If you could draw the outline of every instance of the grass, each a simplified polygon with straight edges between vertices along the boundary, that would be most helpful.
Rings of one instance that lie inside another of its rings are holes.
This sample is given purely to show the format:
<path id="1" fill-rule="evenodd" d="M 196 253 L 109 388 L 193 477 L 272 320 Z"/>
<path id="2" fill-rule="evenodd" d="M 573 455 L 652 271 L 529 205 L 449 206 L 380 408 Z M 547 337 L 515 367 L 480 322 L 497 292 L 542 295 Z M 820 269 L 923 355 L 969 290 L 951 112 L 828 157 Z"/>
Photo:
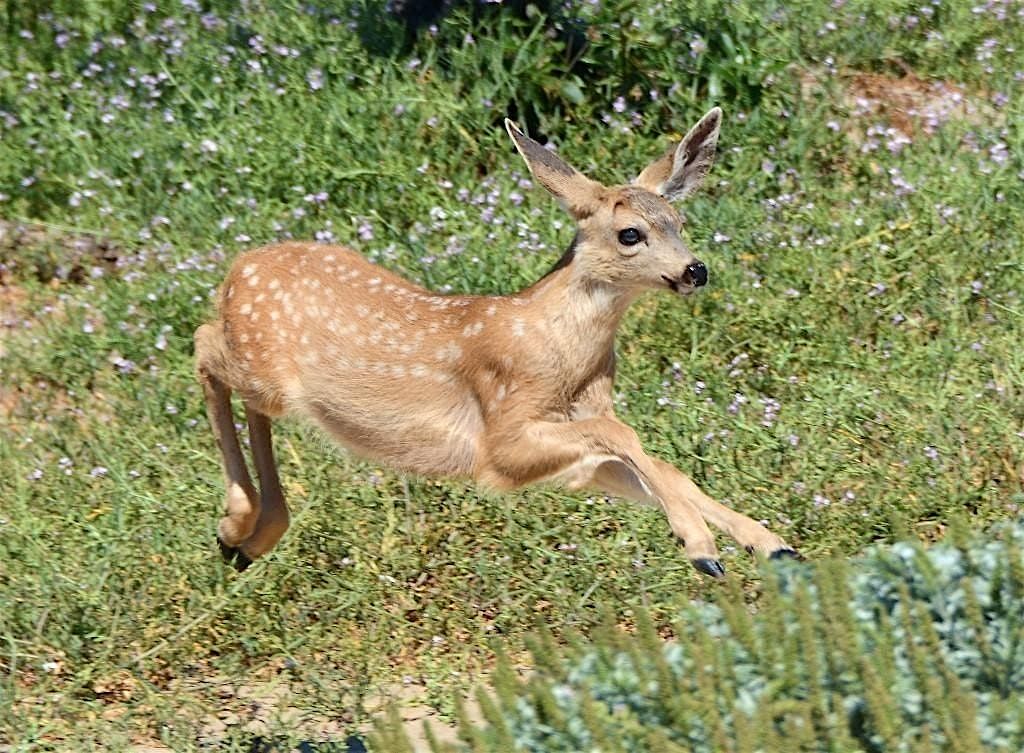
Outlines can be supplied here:
<path id="1" fill-rule="evenodd" d="M 153 740 L 183 751 L 212 736 L 245 748 L 254 716 L 264 735 L 305 736 L 355 730 L 404 677 L 425 687 L 429 701 L 450 713 L 452 691 L 492 663 L 494 639 L 516 654 L 534 623 L 587 630 L 608 607 L 627 625 L 637 604 L 665 625 L 692 599 L 715 598 L 721 588 L 691 572 L 657 512 L 542 488 L 493 497 L 467 485 L 405 478 L 339 453 L 301 426 L 283 423 L 275 434 L 295 523 L 278 550 L 240 577 L 219 562 L 213 536 L 223 491 L 218 459 L 192 372 L 191 333 L 210 314 L 212 294 L 235 252 L 282 237 L 336 239 L 435 289 L 503 294 L 537 279 L 572 238 L 568 219 L 527 177 L 499 124 L 510 107 L 598 180 L 626 181 L 716 100 L 728 114 L 710 188 L 685 207 L 693 244 L 712 272 L 708 291 L 686 301 L 651 295 L 634 306 L 621 332 L 618 405 L 651 450 L 687 470 L 708 492 L 774 527 L 811 559 L 847 555 L 900 535 L 940 538 L 950 518 L 967 514 L 975 527 L 1021 514 L 1024 405 L 1021 77 L 1012 48 L 1024 43 L 1015 11 L 949 3 L 928 16 L 897 3 L 850 3 L 833 12 L 808 3 L 772 17 L 766 4 L 679 4 L 671 18 L 650 15 L 653 4 L 607 3 L 558 16 L 552 33 L 507 9 L 458 9 L 413 43 L 371 3 L 341 3 L 336 15 L 279 1 L 244 10 L 226 2 L 154 13 L 112 0 L 40 14 L 12 7 L 0 11 L 7 43 L 0 52 L 0 220 L 44 222 L 51 241 L 0 249 L 4 323 L 0 354 L 0 741 L 21 749 L 118 748 Z M 857 74 L 903 81 L 910 66 L 924 104 L 899 136 L 897 105 L 865 105 Z M 87 231 L 112 240 L 117 261 L 70 249 L 59 241 Z M 757 565 L 723 541 L 725 566 L 755 592 Z M 566 63 L 573 32 L 590 28 L 593 45 L 574 68 Z M 251 705 L 275 688 L 286 688 L 288 701 L 259 716 Z M 235 713 L 225 731 L 213 723 L 225 709 Z M 948 109 L 954 91 L 966 105 Z"/>

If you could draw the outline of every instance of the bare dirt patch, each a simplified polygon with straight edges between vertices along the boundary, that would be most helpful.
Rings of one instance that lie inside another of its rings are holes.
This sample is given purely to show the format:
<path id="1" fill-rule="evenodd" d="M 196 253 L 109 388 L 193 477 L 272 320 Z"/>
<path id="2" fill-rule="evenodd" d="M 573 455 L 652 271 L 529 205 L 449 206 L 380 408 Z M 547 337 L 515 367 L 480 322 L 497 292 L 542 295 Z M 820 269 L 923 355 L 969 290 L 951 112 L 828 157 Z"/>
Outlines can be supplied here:
<path id="1" fill-rule="evenodd" d="M 115 242 L 96 233 L 67 229 L 37 223 L 12 221 L 0 219 L 0 282 L 4 282 L 14 272 L 25 274 L 30 272 L 41 281 L 45 282 L 58 276 L 72 282 L 80 282 L 87 277 L 91 268 L 97 266 L 110 270 L 114 269 L 123 252 Z"/>
<path id="2" fill-rule="evenodd" d="M 1005 117 L 991 103 L 985 92 L 973 92 L 952 81 L 922 78 L 912 71 L 906 70 L 901 76 L 859 71 L 841 71 L 833 75 L 821 71 L 805 73 L 801 79 L 802 95 L 808 100 L 830 87 L 830 82 L 837 86 L 838 105 L 850 114 L 847 122 L 842 124 L 843 130 L 862 138 L 863 130 L 857 123 L 866 119 L 886 122 L 889 126 L 907 137 L 934 134 L 944 124 L 953 120 L 976 124 L 1000 122 Z"/>
<path id="3" fill-rule="evenodd" d="M 356 724 L 356 734 L 352 735 L 353 719 L 341 709 L 336 717 L 305 708 L 302 690 L 285 681 L 239 683 L 224 675 L 171 681 L 169 692 L 189 695 L 216 696 L 219 709 L 200 720 L 197 731 L 197 741 L 201 746 L 215 749 L 231 737 L 241 734 L 253 750 L 277 751 L 274 729 L 282 723 L 294 733 L 300 734 L 305 741 L 297 749 L 310 751 L 325 750 L 358 753 L 365 751 L 363 740 L 373 727 L 368 723 Z M 362 704 L 371 717 L 383 716 L 390 706 L 397 708 L 404 729 L 415 753 L 427 753 L 430 749 L 423 725 L 429 724 L 435 740 L 441 743 L 457 742 L 456 728 L 440 717 L 437 711 L 426 703 L 427 689 L 419 683 L 406 683 L 390 688 L 383 694 L 365 699 Z M 161 753 L 167 749 L 153 739 L 142 739 L 130 749 L 130 753 Z M 465 703 L 467 716 L 474 724 L 482 721 L 482 715 L 473 697 L 468 697 Z"/>

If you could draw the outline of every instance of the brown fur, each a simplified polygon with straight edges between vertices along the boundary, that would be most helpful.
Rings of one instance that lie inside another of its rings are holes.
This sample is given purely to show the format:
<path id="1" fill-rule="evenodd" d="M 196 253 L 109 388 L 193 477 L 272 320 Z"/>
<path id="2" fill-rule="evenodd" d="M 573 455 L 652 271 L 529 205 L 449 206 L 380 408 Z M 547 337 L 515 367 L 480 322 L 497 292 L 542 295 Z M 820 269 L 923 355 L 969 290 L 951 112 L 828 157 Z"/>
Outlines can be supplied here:
<path id="1" fill-rule="evenodd" d="M 216 318 L 196 332 L 197 366 L 213 428 L 223 453 L 228 489 L 227 511 L 218 528 L 222 544 L 249 561 L 271 549 L 287 527 L 287 513 L 270 446 L 269 418 L 289 414 L 307 419 L 355 453 L 416 474 L 470 478 L 495 488 L 512 488 L 547 479 L 575 488 L 590 487 L 661 506 L 694 562 L 716 561 L 715 544 L 704 518 L 730 533 L 745 547 L 767 553 L 787 548 L 782 540 L 753 521 L 712 501 L 675 468 L 646 456 L 635 433 L 614 416 L 611 397 L 615 369 L 614 336 L 630 302 L 644 289 L 673 287 L 687 293 L 686 269 L 696 261 L 679 236 L 680 217 L 666 200 L 642 185 L 606 187 L 588 179 L 510 124 L 509 131 L 538 181 L 568 206 L 579 226 L 573 249 L 549 274 L 528 289 L 509 296 L 440 296 L 417 286 L 342 247 L 299 243 L 278 244 L 241 254 L 226 276 Z M 684 185 L 706 173 L 718 131 L 718 110 L 702 119 L 701 142 L 676 151 L 704 156 L 705 162 L 680 161 L 677 172 L 659 176 L 659 184 Z M 257 496 L 235 436 L 229 401 L 231 390 L 239 393 L 246 406 L 261 495 Z M 623 228 L 638 228 L 646 240 L 628 248 L 617 241 Z"/>

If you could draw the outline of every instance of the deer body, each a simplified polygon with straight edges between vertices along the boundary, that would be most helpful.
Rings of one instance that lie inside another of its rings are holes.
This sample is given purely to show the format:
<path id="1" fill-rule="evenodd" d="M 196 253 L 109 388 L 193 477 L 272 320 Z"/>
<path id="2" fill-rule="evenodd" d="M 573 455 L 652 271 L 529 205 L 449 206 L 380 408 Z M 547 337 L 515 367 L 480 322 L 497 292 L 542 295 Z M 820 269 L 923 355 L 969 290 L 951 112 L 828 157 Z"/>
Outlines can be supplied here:
<path id="1" fill-rule="evenodd" d="M 746 547 L 769 554 L 792 552 L 782 540 L 753 521 L 711 500 L 677 470 L 645 455 L 634 432 L 613 416 L 614 334 L 630 302 L 645 289 L 658 286 L 686 293 L 706 281 L 706 272 L 678 239 L 679 217 L 660 194 L 688 194 L 710 166 L 721 112 L 713 109 L 679 146 L 646 169 L 635 185 L 607 188 L 586 178 L 509 124 L 509 131 L 535 177 L 568 207 L 580 225 L 576 241 L 554 270 L 531 287 L 509 296 L 440 296 L 417 286 L 342 247 L 287 242 L 245 253 L 235 261 L 222 287 L 218 318 L 196 330 L 197 365 L 213 428 L 223 455 L 228 488 L 226 513 L 217 530 L 223 553 L 242 568 L 274 546 L 287 527 L 288 515 L 271 448 L 269 419 L 286 414 L 305 417 L 355 453 L 416 474 L 470 478 L 494 488 L 512 488 L 548 479 L 575 488 L 588 487 L 663 507 L 695 566 L 713 576 L 723 573 L 705 518 L 732 534 Z M 260 493 L 255 490 L 236 437 L 230 407 L 230 391 L 238 392 L 245 404 Z"/>

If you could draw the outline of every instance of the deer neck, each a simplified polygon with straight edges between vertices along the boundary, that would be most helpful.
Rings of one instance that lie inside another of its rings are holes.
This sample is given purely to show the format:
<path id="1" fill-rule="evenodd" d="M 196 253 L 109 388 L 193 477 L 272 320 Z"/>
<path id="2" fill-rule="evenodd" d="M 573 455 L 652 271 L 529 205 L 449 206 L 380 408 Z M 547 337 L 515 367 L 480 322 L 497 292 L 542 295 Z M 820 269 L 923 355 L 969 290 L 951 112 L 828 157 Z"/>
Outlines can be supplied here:
<path id="1" fill-rule="evenodd" d="M 547 353 L 558 357 L 566 378 L 571 381 L 574 377 L 585 379 L 604 361 L 614 345 L 615 336 L 623 315 L 636 296 L 636 291 L 596 280 L 586 275 L 581 265 L 570 263 L 557 267 L 538 282 L 518 295 L 524 300 L 524 312 L 544 335 L 543 348 Z"/>

